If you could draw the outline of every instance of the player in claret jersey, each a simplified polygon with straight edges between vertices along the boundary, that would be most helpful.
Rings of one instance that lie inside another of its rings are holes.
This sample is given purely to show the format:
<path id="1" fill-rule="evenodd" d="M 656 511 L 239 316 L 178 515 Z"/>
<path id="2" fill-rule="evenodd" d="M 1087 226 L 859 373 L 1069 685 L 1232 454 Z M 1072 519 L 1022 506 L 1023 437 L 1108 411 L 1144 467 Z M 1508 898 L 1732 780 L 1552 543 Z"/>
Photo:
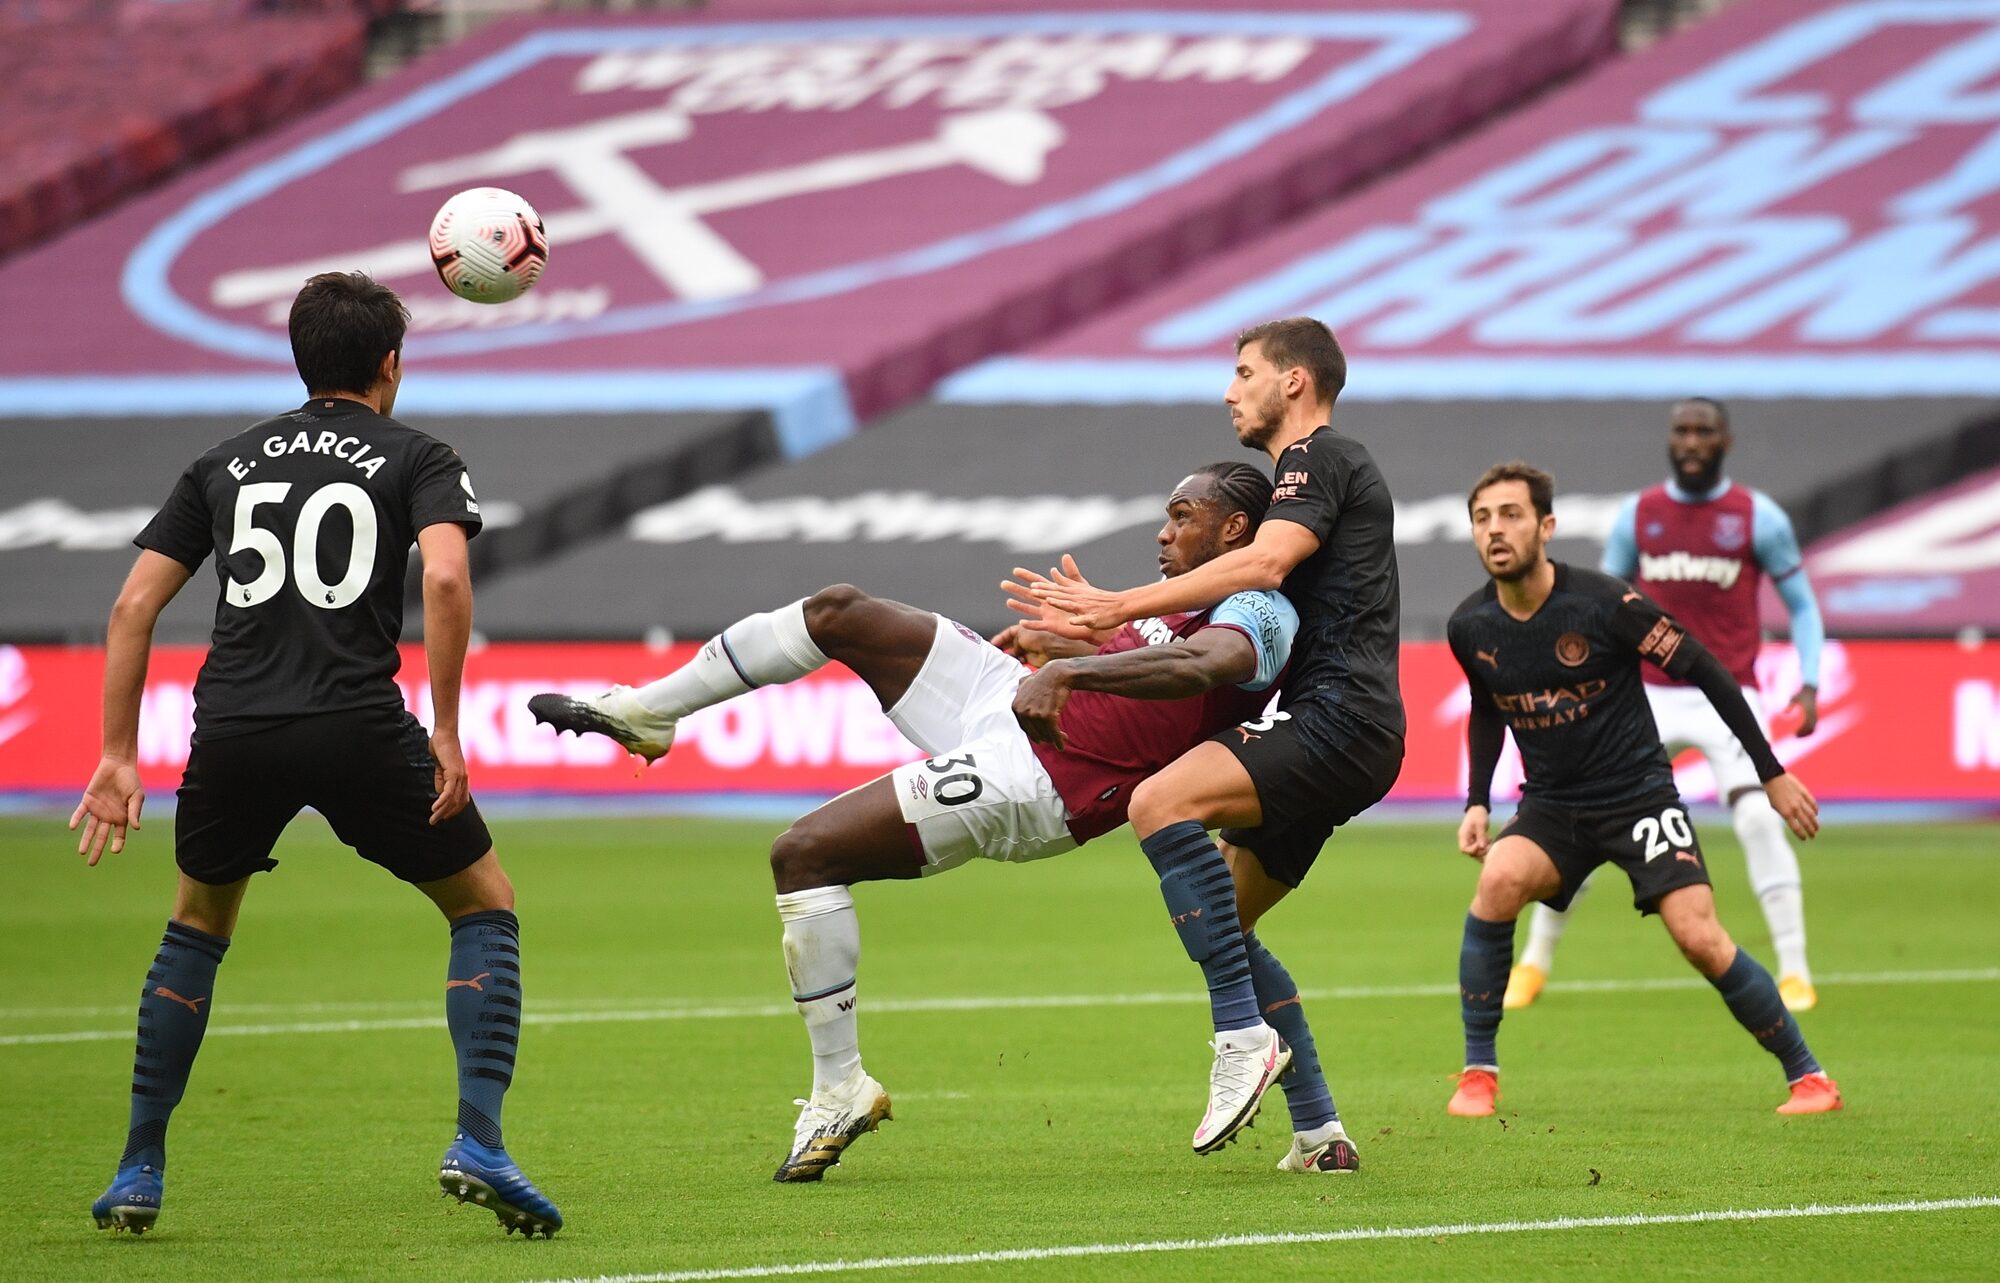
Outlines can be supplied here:
<path id="1" fill-rule="evenodd" d="M 1677 402 L 1671 412 L 1668 448 L 1673 477 L 1627 501 L 1615 518 L 1601 569 L 1640 588 L 1698 637 L 1738 682 L 1768 737 L 1754 669 L 1760 642 L 1759 583 L 1768 574 L 1789 612 L 1802 682 L 1791 704 L 1802 714 L 1797 734 L 1810 735 L 1817 725 L 1817 694 L 1824 627 L 1790 520 L 1769 496 L 1726 479 L 1721 469 L 1732 440 L 1726 408 L 1719 401 L 1698 397 Z M 1669 754 L 1694 747 L 1711 763 L 1718 792 L 1730 809 L 1779 962 L 1779 989 L 1789 1010 L 1809 1010 L 1818 1002 L 1807 960 L 1800 867 L 1781 820 L 1772 809 L 1745 750 L 1698 690 L 1648 668 L 1646 695 Z M 1534 913 L 1523 960 L 1510 977 L 1505 1004 L 1511 1009 L 1530 1005 L 1545 984 L 1568 915 L 1541 906 Z"/>
<path id="2" fill-rule="evenodd" d="M 1298 616 L 1276 591 L 1241 592 L 1209 610 L 1144 619 L 1098 637 L 1090 655 L 1056 660 L 1037 671 L 944 617 L 840 585 L 727 627 L 682 668 L 638 690 L 620 686 L 589 700 L 544 693 L 529 701 L 536 718 L 565 730 L 605 734 L 649 760 L 669 751 L 679 718 L 762 685 L 794 681 L 837 659 L 868 683 L 899 730 L 931 756 L 849 792 L 795 822 L 774 844 L 772 855 L 787 970 L 813 1051 L 813 1088 L 798 1117 L 792 1149 L 774 1176 L 780 1182 L 817 1181 L 855 1139 L 889 1116 L 890 1097 L 861 1064 L 855 1020 L 859 934 L 851 883 L 934 874 L 976 857 L 1018 862 L 1053 856 L 1120 826 L 1136 784 L 1208 736 L 1260 714 L 1289 657 Z M 1199 469 L 1173 490 L 1159 537 L 1161 571 L 1177 576 L 1252 541 L 1269 501 L 1270 484 L 1256 468 L 1222 462 Z"/>
<path id="3" fill-rule="evenodd" d="M 450 964 L 443 998 L 459 1071 L 458 1133 L 439 1166 L 444 1191 L 494 1210 L 508 1231 L 551 1234 L 563 1223 L 555 1206 L 521 1173 L 501 1144 L 501 1102 L 513 1076 L 521 1029 L 520 949 L 512 889 L 470 793 L 458 733 L 459 690 L 473 612 L 467 542 L 482 523 L 464 463 L 452 448 L 389 417 L 400 387 L 407 312 L 395 294 L 360 273 L 312 277 L 289 311 L 290 342 L 309 400 L 214 447 L 185 470 L 158 514 L 134 540 L 142 550 L 112 612 L 107 637 L 102 759 L 71 822 L 92 865 L 138 824 L 144 795 L 135 767 L 139 713 L 152 631 L 160 612 L 213 552 L 219 589 L 212 644 L 194 688 L 195 726 L 174 825 L 179 882 L 172 915 L 141 995 L 128 1141 L 113 1183 L 91 1208 L 99 1226 L 143 1232 L 160 1214 L 168 1119 L 182 1096 L 211 1011 L 214 982 L 251 876 L 276 867 L 269 855 L 287 823 L 306 805 L 320 811 L 344 843 L 426 894 L 450 921 Z M 406 565 L 413 541 L 422 550 L 425 638 L 436 726 L 428 739 L 396 687 Z"/>
<path id="4" fill-rule="evenodd" d="M 1780 1113 L 1819 1113 L 1841 1108 L 1839 1089 L 1822 1071 L 1766 969 L 1733 942 L 1718 921 L 1704 859 L 1643 694 L 1642 663 L 1696 686 L 1744 745 L 1774 808 L 1802 839 L 1817 832 L 1817 807 L 1809 791 L 1778 763 L 1729 670 L 1645 596 L 1609 576 L 1548 561 L 1543 550 L 1554 529 L 1552 478 L 1522 463 L 1490 468 L 1468 496 L 1473 535 L 1491 582 L 1460 604 L 1448 623 L 1448 640 L 1470 686 L 1468 806 L 1458 834 L 1461 851 L 1484 862 L 1464 930 L 1459 964 L 1466 1063 L 1448 1112 L 1461 1116 L 1490 1116 L 1498 1093 L 1496 1041 L 1518 914 L 1535 899 L 1563 909 L 1592 870 L 1611 862 L 1626 872 L 1641 913 L 1658 914 L 1686 958 L 1716 987 L 1739 1022 L 1781 1062 L 1791 1092 Z M 1510 728 L 1526 768 L 1522 802 L 1499 838 L 1488 842 L 1490 778 Z"/>

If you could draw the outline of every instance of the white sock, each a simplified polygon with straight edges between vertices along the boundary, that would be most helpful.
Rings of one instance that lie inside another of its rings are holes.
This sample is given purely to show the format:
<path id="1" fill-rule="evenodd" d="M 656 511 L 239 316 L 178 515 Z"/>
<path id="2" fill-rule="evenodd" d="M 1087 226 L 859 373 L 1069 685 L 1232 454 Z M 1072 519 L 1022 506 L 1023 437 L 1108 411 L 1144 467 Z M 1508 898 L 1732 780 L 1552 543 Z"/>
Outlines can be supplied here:
<path id="1" fill-rule="evenodd" d="M 787 683 L 803 677 L 830 662 L 807 632 L 802 599 L 773 611 L 751 615 L 729 626 L 703 646 L 695 658 L 681 668 L 637 690 L 634 694 L 648 710 L 673 718 L 684 717 L 695 710 L 717 704 L 760 686 Z"/>
<path id="2" fill-rule="evenodd" d="M 1744 793 L 1732 807 L 1732 825 L 1745 851 L 1751 885 L 1758 896 L 1772 940 L 1780 976 L 1796 975 L 1811 982 L 1806 957 L 1806 942 L 1801 875 L 1795 851 L 1788 839 L 1784 820 L 1773 809 L 1766 794 L 1760 789 Z"/>
<path id="3" fill-rule="evenodd" d="M 1535 966 L 1546 975 L 1553 971 L 1553 954 L 1568 924 L 1570 911 L 1559 912 L 1537 903 L 1532 914 L 1528 940 L 1519 957 L 1519 965 Z M 1595 878 L 1592 874 L 1579 886 L 1571 900 L 1571 911 L 1587 891 Z"/>
<path id="4" fill-rule="evenodd" d="M 860 949 L 858 921 L 848 887 L 834 886 L 776 895 L 776 903 L 784 926 L 783 949 L 795 1004 L 807 1025 L 814 1061 L 813 1092 L 817 1094 L 839 1085 L 861 1067 L 858 1040 L 855 985 Z"/>

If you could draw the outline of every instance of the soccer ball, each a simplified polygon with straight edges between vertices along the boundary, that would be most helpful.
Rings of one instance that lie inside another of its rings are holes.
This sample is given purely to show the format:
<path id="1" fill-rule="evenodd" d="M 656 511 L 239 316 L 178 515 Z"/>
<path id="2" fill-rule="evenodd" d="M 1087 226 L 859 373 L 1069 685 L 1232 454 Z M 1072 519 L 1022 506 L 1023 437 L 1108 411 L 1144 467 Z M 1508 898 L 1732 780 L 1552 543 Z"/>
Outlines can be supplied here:
<path id="1" fill-rule="evenodd" d="M 472 302 L 495 304 L 512 300 L 532 287 L 547 263 L 548 243 L 541 218 L 530 204 L 513 192 L 493 187 L 479 187 L 460 192 L 444 202 L 431 223 L 428 240 L 434 266 L 447 289 Z"/>

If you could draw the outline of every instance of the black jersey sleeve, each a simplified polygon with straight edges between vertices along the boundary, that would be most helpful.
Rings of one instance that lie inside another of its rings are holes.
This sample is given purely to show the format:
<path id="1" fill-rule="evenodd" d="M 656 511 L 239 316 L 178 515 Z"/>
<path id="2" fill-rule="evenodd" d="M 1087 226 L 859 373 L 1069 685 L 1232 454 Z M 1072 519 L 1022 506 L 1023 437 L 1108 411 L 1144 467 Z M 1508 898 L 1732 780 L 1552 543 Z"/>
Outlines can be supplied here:
<path id="1" fill-rule="evenodd" d="M 418 456 L 411 483 L 411 529 L 416 532 L 434 524 L 454 522 L 465 527 L 468 538 L 476 535 L 482 527 L 480 507 L 463 460 L 455 450 L 441 442 L 433 442 Z"/>
<path id="2" fill-rule="evenodd" d="M 1308 528 L 1323 545 L 1331 539 L 1352 464 L 1341 454 L 1325 445 L 1315 453 L 1311 437 L 1283 450 L 1276 465 L 1273 497 L 1264 519 L 1282 519 Z"/>
<path id="3" fill-rule="evenodd" d="M 1478 806 L 1490 809 L 1491 780 L 1504 746 L 1505 722 L 1489 691 L 1472 665 L 1469 654 L 1471 644 L 1448 625 L 1448 636 L 1452 652 L 1467 680 L 1470 700 L 1467 728 L 1468 748 L 1467 807 Z M 1477 599 L 1476 595 L 1461 606 L 1461 610 L 1469 608 Z"/>
<path id="4" fill-rule="evenodd" d="M 1490 809 L 1491 780 L 1504 746 L 1505 722 L 1490 694 L 1478 678 L 1468 671 L 1471 702 L 1467 730 L 1468 748 L 1467 807 L 1478 806 Z"/>
<path id="5" fill-rule="evenodd" d="M 1676 679 L 1698 686 L 1751 758 L 1760 779 L 1767 782 L 1785 773 L 1733 675 L 1698 641 L 1644 594 L 1628 588 L 1611 615 L 1611 633 L 1620 645 L 1631 645 L 1645 659 Z"/>
<path id="6" fill-rule="evenodd" d="M 192 465 L 181 474 L 166 502 L 133 540 L 136 546 L 170 557 L 192 570 L 198 570 L 213 547 L 213 520 L 199 481 L 198 465 Z"/>

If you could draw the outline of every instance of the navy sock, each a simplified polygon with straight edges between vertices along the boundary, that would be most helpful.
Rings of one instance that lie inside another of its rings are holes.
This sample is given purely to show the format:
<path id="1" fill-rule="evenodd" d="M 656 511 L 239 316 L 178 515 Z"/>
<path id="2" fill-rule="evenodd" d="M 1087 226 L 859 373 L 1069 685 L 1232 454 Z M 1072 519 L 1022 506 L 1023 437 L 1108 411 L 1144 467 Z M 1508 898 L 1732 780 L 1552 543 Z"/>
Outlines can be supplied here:
<path id="1" fill-rule="evenodd" d="M 1191 958 L 1201 965 L 1208 983 L 1215 1031 L 1220 1032 L 1249 1028 L 1260 1023 L 1257 1000 L 1235 903 L 1234 886 L 1225 859 L 1198 822 L 1185 821 L 1166 826 L 1140 843 L 1158 875 L 1171 918 Z"/>
<path id="2" fill-rule="evenodd" d="M 206 1028 L 216 972 L 230 941 L 170 920 L 147 978 L 139 1004 L 128 1139 L 119 1167 L 143 1164 L 165 1169 L 165 1137 L 170 1114 L 181 1100 Z"/>
<path id="3" fill-rule="evenodd" d="M 1338 1120 L 1338 1113 L 1325 1077 L 1297 987 L 1280 961 L 1252 933 L 1245 936 L 1247 955 L 1258 1000 L 1265 1020 L 1277 1030 L 1292 1050 L 1292 1070 L 1282 1082 L 1294 1132 L 1306 1132 Z"/>
<path id="4" fill-rule="evenodd" d="M 1505 988 L 1512 963 L 1515 922 L 1488 922 L 1468 912 L 1465 922 L 1460 961 L 1461 1011 L 1465 1034 L 1465 1066 L 1498 1066 L 1496 1044 Z"/>
<path id="5" fill-rule="evenodd" d="M 1794 1015 L 1786 1009 L 1770 973 L 1745 950 L 1739 948 L 1731 965 L 1722 975 L 1711 980 L 1733 1014 L 1761 1045 L 1780 1060 L 1788 1082 L 1809 1074 L 1821 1072 L 1821 1067 L 1809 1049 Z"/>
<path id="6" fill-rule="evenodd" d="M 459 1095 L 458 1128 L 489 1149 L 502 1149 L 501 1104 L 513 1074 L 520 1032 L 521 998 L 518 918 L 509 910 L 494 910 L 465 915 L 451 922 L 451 951 L 446 993 L 447 1022 L 458 1060 Z"/>

